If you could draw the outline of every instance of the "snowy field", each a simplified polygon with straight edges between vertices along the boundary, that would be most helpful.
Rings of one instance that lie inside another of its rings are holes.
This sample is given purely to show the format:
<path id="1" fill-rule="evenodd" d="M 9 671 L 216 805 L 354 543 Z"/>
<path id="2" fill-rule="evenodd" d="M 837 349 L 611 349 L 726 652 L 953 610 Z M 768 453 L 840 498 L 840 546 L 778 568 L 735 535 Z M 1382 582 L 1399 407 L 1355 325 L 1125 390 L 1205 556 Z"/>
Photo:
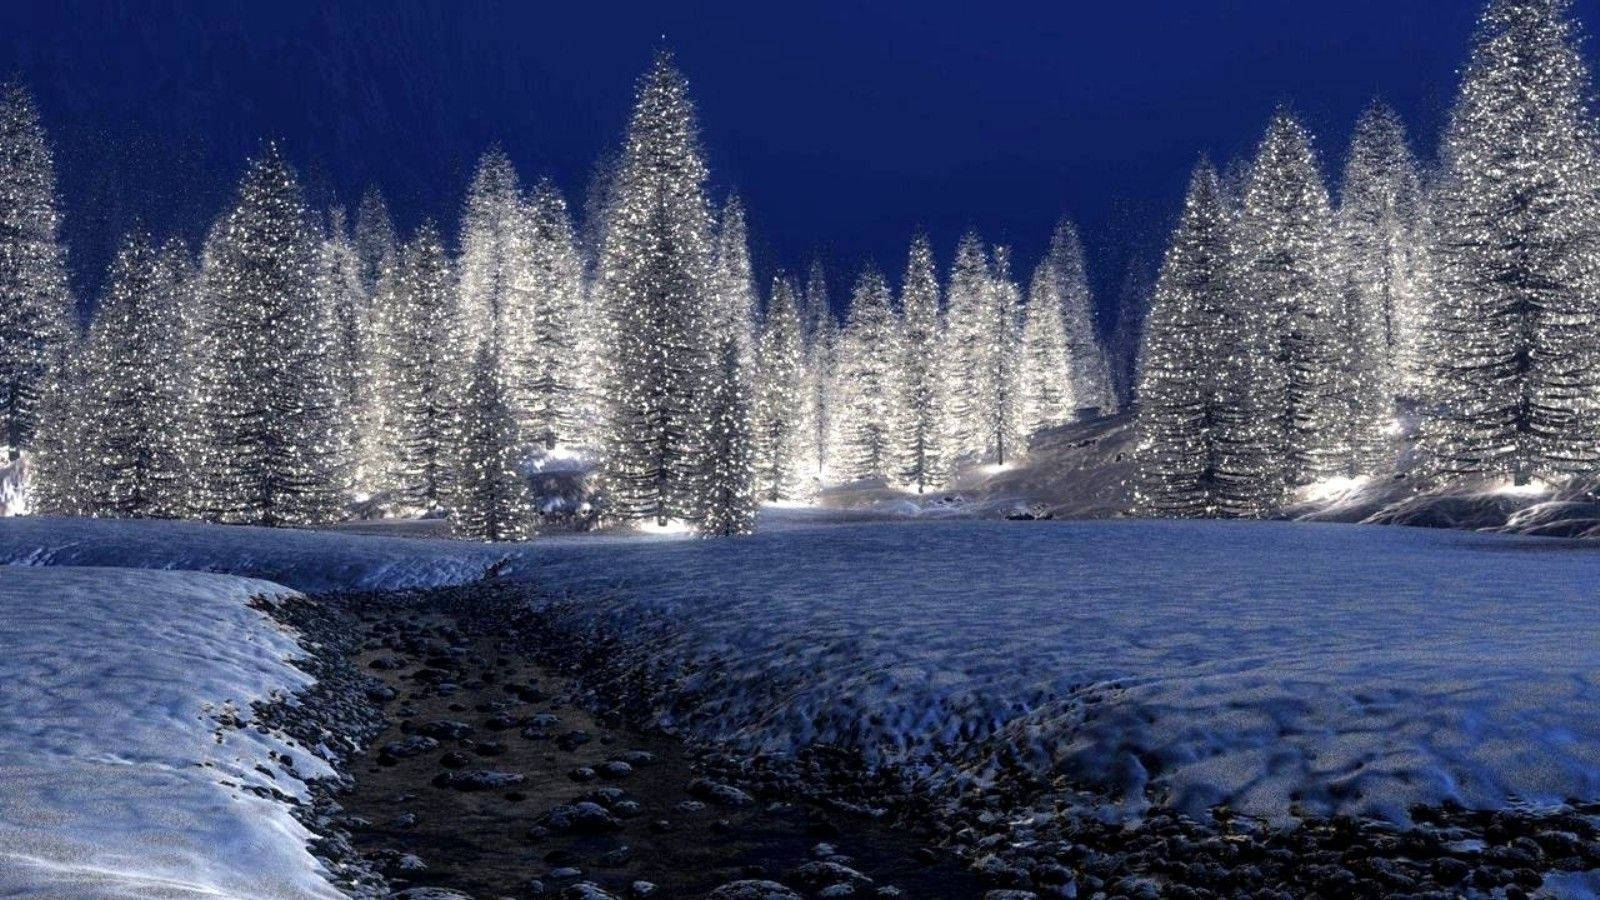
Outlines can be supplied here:
<path id="1" fill-rule="evenodd" d="M 1127 797 L 1135 808 L 1147 785 L 1162 801 L 1197 811 L 1217 802 L 1276 819 L 1295 810 L 1372 813 L 1400 819 L 1410 804 L 1454 799 L 1476 807 L 1600 798 L 1600 550 L 1557 542 L 1413 529 L 1281 523 L 1143 522 L 1016 523 L 959 521 L 786 528 L 732 542 L 545 541 L 529 550 L 538 586 L 576 600 L 564 614 L 575 628 L 620 631 L 633 649 L 626 664 L 657 672 L 690 703 L 663 697 L 662 719 L 703 736 L 781 752 L 814 741 L 855 745 L 880 758 L 921 761 L 936 778 L 980 777 L 1002 741 L 1040 771 L 1059 771 Z"/>
<path id="2" fill-rule="evenodd" d="M 817 741 L 858 747 L 872 759 L 909 763 L 936 782 L 988 777 L 1002 748 L 1040 773 L 1058 772 L 1113 793 L 1136 812 L 1149 789 L 1157 801 L 1199 811 L 1216 802 L 1279 820 L 1297 811 L 1371 813 L 1403 820 L 1407 806 L 1453 798 L 1474 807 L 1600 798 L 1600 549 L 1579 543 L 1432 530 L 1299 523 L 1149 522 L 841 521 L 827 510 L 770 511 L 761 535 L 730 541 L 579 536 L 498 548 L 459 542 L 163 523 L 9 519 L 0 521 L 0 560 L 17 564 L 200 569 L 261 578 L 306 591 L 448 585 L 491 574 L 525 581 L 575 635 L 600 630 L 624 637 L 616 665 L 658 675 L 660 721 L 698 737 L 782 752 Z M 244 730 L 214 746 L 212 712 L 304 683 L 284 661 L 295 645 L 243 601 L 273 585 L 170 571 L 11 568 L 0 570 L 0 654 L 11 682 L 0 696 L 0 822 L 3 853 L 59 880 L 64 892 L 103 893 L 99 881 L 133 870 L 155 879 L 187 877 L 209 890 L 243 877 L 307 884 L 315 873 L 296 825 L 276 805 L 218 784 L 221 778 L 252 785 L 252 766 L 279 742 Z M 244 849 L 225 856 L 247 870 L 213 870 L 199 857 L 214 838 Z"/>
<path id="3" fill-rule="evenodd" d="M 252 729 L 218 728 L 220 715 L 250 716 L 250 702 L 302 688 L 309 679 L 285 661 L 299 652 L 293 639 L 246 603 L 253 597 L 283 596 L 284 587 L 232 576 L 103 568 L 10 569 L 0 571 L 0 895 L 53 897 L 337 897 L 304 845 L 308 835 L 281 802 L 248 791 L 271 789 L 302 797 L 304 785 L 279 767 L 268 753 L 291 756 L 297 771 L 308 777 L 328 773 L 320 759 Z"/>

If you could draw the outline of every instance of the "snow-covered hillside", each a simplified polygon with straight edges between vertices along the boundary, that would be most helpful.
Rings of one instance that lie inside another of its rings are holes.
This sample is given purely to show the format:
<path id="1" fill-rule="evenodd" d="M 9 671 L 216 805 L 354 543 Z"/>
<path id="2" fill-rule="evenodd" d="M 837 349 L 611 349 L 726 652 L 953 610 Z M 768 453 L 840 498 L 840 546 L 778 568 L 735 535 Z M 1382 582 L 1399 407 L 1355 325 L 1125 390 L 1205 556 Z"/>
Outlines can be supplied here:
<path id="1" fill-rule="evenodd" d="M 246 604 L 251 598 L 283 596 L 288 591 L 276 584 L 222 575 L 117 569 L 13 568 L 0 572 L 0 894 L 61 898 L 232 896 L 241 897 L 337 897 L 304 844 L 309 836 L 273 792 L 303 797 L 302 779 L 329 773 L 324 761 L 274 734 L 226 726 L 220 720 L 250 719 L 251 703 L 304 687 L 311 680 L 287 661 L 299 653 L 294 639 Z M 292 774 L 271 756 L 293 759 Z"/>
<path id="2" fill-rule="evenodd" d="M 1295 810 L 1367 812 L 1402 818 L 1407 805 L 1453 799 L 1480 807 L 1600 796 L 1600 556 L 1548 542 L 1437 531 L 1281 523 L 1143 522 L 1022 523 L 952 521 L 778 529 L 736 542 L 625 543 L 607 539 L 551 540 L 532 545 L 524 561 L 539 588 L 575 600 L 560 613 L 568 628 L 619 632 L 630 650 L 619 665 L 659 674 L 661 719 L 703 737 L 784 752 L 815 741 L 856 746 L 881 759 L 919 759 L 941 779 L 983 774 L 1003 746 L 1041 774 L 1060 772 L 1139 802 L 1148 786 L 1157 799 L 1197 811 L 1217 802 L 1274 818 Z"/>

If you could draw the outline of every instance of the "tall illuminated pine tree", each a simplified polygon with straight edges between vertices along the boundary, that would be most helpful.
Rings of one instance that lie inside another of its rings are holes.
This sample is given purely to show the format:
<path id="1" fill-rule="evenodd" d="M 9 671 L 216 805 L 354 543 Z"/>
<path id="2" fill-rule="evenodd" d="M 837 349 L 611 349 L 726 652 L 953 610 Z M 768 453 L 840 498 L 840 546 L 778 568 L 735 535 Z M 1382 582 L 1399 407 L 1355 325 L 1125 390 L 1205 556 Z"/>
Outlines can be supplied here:
<path id="1" fill-rule="evenodd" d="M 593 384 L 597 377 L 597 338 L 584 283 L 584 265 L 565 200 L 551 182 L 541 181 L 529 195 L 526 211 L 527 230 L 522 268 L 529 297 L 529 318 L 521 327 L 526 337 L 518 343 L 519 358 L 509 367 L 519 412 L 519 428 L 524 438 L 539 447 L 553 448 L 558 444 L 588 445 L 594 433 Z"/>
<path id="2" fill-rule="evenodd" d="M 1063 219 L 1055 229 L 1045 262 L 1054 281 L 1050 288 L 1059 298 L 1065 340 L 1070 397 L 1074 407 L 1095 407 L 1105 414 L 1115 412 L 1117 405 L 1106 347 L 1098 336 L 1094 301 L 1088 279 L 1083 248 L 1077 227 L 1069 220 Z"/>
<path id="3" fill-rule="evenodd" d="M 774 279 L 771 297 L 756 348 L 753 401 L 755 477 L 759 498 L 771 502 L 807 499 L 814 483 L 814 472 L 807 469 L 806 391 L 804 335 L 794 286 L 783 278 Z"/>
<path id="4" fill-rule="evenodd" d="M 1482 18 L 1471 57 L 1441 150 L 1442 170 L 1434 196 L 1437 235 L 1433 287 L 1437 300 L 1427 341 L 1430 416 L 1423 425 L 1423 468 L 1442 479 L 1469 476 L 1508 476 L 1518 482 L 1593 472 L 1597 455 L 1596 397 L 1600 384 L 1595 347 L 1600 283 L 1596 279 L 1596 256 L 1600 249 L 1594 126 L 1586 100 L 1593 87 L 1577 43 L 1568 0 L 1491 0 Z"/>
<path id="5" fill-rule="evenodd" d="M 338 438 L 336 383 L 327 364 L 333 353 L 332 328 L 317 288 L 318 241 L 297 178 L 274 146 L 251 164 L 240 185 L 235 205 L 214 227 L 206 248 L 202 288 L 205 306 L 199 411 L 208 433 L 200 463 L 204 482 L 200 502 L 204 514 L 226 522 L 263 525 L 299 525 L 327 521 L 340 516 L 346 485 Z"/>
<path id="6" fill-rule="evenodd" d="M 421 513 L 443 510 L 449 505 L 456 470 L 452 465 L 459 442 L 463 397 L 470 390 L 460 360 L 470 354 L 457 300 L 453 268 L 436 226 L 424 222 L 404 248 L 393 278 L 393 302 L 396 313 L 385 377 L 388 405 L 384 436 L 393 460 L 390 483 L 395 505 L 404 512 Z M 497 372 L 494 385 L 479 384 L 475 390 L 504 390 L 503 375 Z M 478 422 L 477 428 L 499 427 L 492 422 Z M 483 403 L 493 399 L 480 394 L 475 398 Z M 500 365 L 491 353 L 488 362 Z"/>
<path id="7" fill-rule="evenodd" d="M 1027 445 L 1024 433 L 1021 372 L 1021 294 L 1011 276 L 1009 247 L 999 246 L 994 249 L 992 274 L 986 292 L 980 344 L 984 349 L 979 380 L 984 458 L 1001 466 L 1026 453 Z"/>
<path id="8" fill-rule="evenodd" d="M 1221 430 L 1234 513 L 1263 514 L 1283 501 L 1292 488 L 1348 473 L 1350 453 L 1345 426 L 1350 402 L 1348 344 L 1339 326 L 1342 306 L 1340 257 L 1329 198 L 1308 133 L 1287 111 L 1276 114 L 1258 151 L 1235 230 L 1236 263 L 1234 281 L 1239 303 L 1240 363 L 1247 368 L 1228 388 L 1236 393 L 1240 421 Z"/>
<path id="9" fill-rule="evenodd" d="M 469 190 L 461 220 L 458 290 L 462 324 L 470 347 L 496 336 L 500 341 L 499 363 L 509 370 L 521 359 L 527 339 L 527 328 L 535 314 L 522 268 L 526 260 L 527 220 L 518 176 L 508 156 L 497 146 L 482 155 Z M 507 377 L 507 388 L 516 394 L 515 377 Z M 462 360 L 465 367 L 474 364 L 475 359 Z"/>
<path id="10" fill-rule="evenodd" d="M 896 478 L 921 492 L 944 484 L 948 478 L 948 455 L 945 437 L 945 396 L 940 359 L 942 344 L 940 317 L 940 292 L 931 245 L 925 235 L 917 235 L 911 245 L 901 294 L 903 323 L 901 353 L 896 382 L 899 420 L 896 424 Z"/>
<path id="11" fill-rule="evenodd" d="M 815 477 L 820 483 L 831 476 L 833 447 L 836 443 L 836 360 L 839 338 L 839 326 L 830 305 L 824 270 L 819 261 L 814 261 L 810 269 L 804 293 L 806 336 L 806 376 L 807 386 L 806 423 L 809 433 L 808 456 L 814 466 Z"/>
<path id="12" fill-rule="evenodd" d="M 718 296 L 714 270 L 712 218 L 705 191 L 707 172 L 699 145 L 695 116 L 686 81 L 663 52 L 640 82 L 623 156 L 611 189 L 595 286 L 606 314 L 608 385 L 608 445 L 604 473 L 613 515 L 624 520 L 693 520 L 703 509 L 699 496 L 707 423 L 703 401 L 713 383 L 712 312 Z"/>
<path id="13" fill-rule="evenodd" d="M 1215 440 L 1217 431 L 1231 411 L 1220 407 L 1220 373 L 1242 368 L 1244 351 L 1228 331 L 1228 311 L 1234 297 L 1229 287 L 1230 243 L 1227 201 L 1216 171 L 1203 161 L 1192 174 L 1182 216 L 1165 259 L 1143 338 L 1139 412 L 1135 512 L 1151 517 L 1192 518 L 1216 516 L 1220 510 L 1221 473 Z"/>
<path id="14" fill-rule="evenodd" d="M 711 381 L 705 400 L 705 449 L 695 517 L 699 534 L 705 537 L 728 537 L 748 534 L 754 532 L 758 507 L 755 445 L 752 438 L 753 402 L 747 373 L 743 371 L 745 352 L 739 335 L 725 332 L 719 335 L 712 368 Z"/>
<path id="15" fill-rule="evenodd" d="M 23 86 L 13 83 L 0 86 L 0 441 L 13 459 L 31 443 L 39 418 L 42 395 L 55 370 L 64 365 L 77 333 L 76 315 L 66 276 L 65 249 L 59 238 L 61 218 L 57 205 L 53 159 L 32 96 Z"/>
<path id="16" fill-rule="evenodd" d="M 749 248 L 746 212 L 741 200 L 736 195 L 729 198 L 724 205 L 717 225 L 714 269 L 718 300 L 715 309 L 713 327 L 719 338 L 730 336 L 737 341 L 743 358 L 748 360 L 753 346 L 753 331 L 757 302 Z"/>
<path id="17" fill-rule="evenodd" d="M 1392 452 L 1387 430 L 1397 415 L 1400 398 L 1416 398 L 1424 355 L 1418 342 L 1426 319 L 1425 298 L 1429 236 L 1420 171 L 1407 143 L 1404 125 L 1393 110 L 1379 102 L 1368 109 L 1358 121 L 1344 172 L 1338 219 L 1347 281 L 1344 324 L 1351 347 L 1353 393 L 1349 425 L 1354 474 L 1372 474 L 1392 467 Z"/>
<path id="18" fill-rule="evenodd" d="M 518 468 L 520 439 L 517 433 L 516 417 L 509 404 L 508 391 L 502 379 L 503 365 L 498 359 L 493 337 L 478 345 L 466 378 L 454 461 L 455 468 L 450 517 L 453 532 L 459 535 L 490 541 L 523 540 L 529 535 L 533 517 L 529 485 Z"/>
<path id="19" fill-rule="evenodd" d="M 1021 388 L 1022 392 L 1022 419 L 1025 433 L 1031 434 L 1072 420 L 1077 402 L 1069 367 L 1066 329 L 1063 321 L 1060 280 L 1047 259 L 1037 266 L 1030 284 L 1022 336 Z"/>
<path id="20" fill-rule="evenodd" d="M 870 268 L 862 273 L 855 286 L 837 357 L 838 474 L 848 480 L 889 478 L 894 472 L 894 442 L 893 425 L 897 418 L 897 398 L 894 390 L 897 371 L 903 359 L 900 325 L 887 284 L 880 272 Z"/>
<path id="21" fill-rule="evenodd" d="M 123 241 L 113 263 L 84 350 L 85 391 L 82 397 L 85 428 L 80 436 L 88 511 L 101 516 L 142 517 L 178 517 L 187 513 L 183 444 L 186 400 L 185 363 L 178 277 L 147 235 L 136 231 Z"/>
<path id="22" fill-rule="evenodd" d="M 989 261 L 981 240 L 975 233 L 969 232 L 960 239 L 947 284 L 947 304 L 944 330 L 943 373 L 946 395 L 946 433 L 953 460 L 969 460 L 983 456 L 986 446 L 985 416 L 988 402 L 983 393 L 986 357 L 992 349 L 987 342 L 988 311 L 992 297 Z"/>

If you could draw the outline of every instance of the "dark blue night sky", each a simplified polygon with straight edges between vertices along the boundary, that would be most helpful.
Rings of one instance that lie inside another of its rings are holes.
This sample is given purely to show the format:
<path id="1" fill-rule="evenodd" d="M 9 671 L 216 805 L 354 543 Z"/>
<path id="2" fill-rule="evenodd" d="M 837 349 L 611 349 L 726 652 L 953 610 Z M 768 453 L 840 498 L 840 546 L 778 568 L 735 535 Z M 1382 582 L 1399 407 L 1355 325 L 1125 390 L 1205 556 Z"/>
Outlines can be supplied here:
<path id="1" fill-rule="evenodd" d="M 694 89 L 717 188 L 745 195 L 761 267 L 801 268 L 820 251 L 839 282 L 868 258 L 898 275 L 912 229 L 926 226 L 944 263 L 964 227 L 1010 243 L 1029 266 L 1063 211 L 1081 221 L 1105 307 L 1129 260 L 1159 255 L 1191 164 L 1204 151 L 1221 162 L 1249 150 L 1277 103 L 1289 101 L 1318 134 L 1330 175 L 1336 172 L 1353 118 L 1375 94 L 1392 101 L 1430 151 L 1445 117 L 1477 14 L 1479 0 L 1377 0 L 1073 3 L 646 3 L 272 3 L 15 0 L 0 9 L 0 72 L 18 74 L 35 90 L 57 151 L 76 277 L 82 290 L 95 285 L 117 234 L 136 221 L 196 240 L 265 136 L 282 139 L 318 202 L 354 204 L 367 183 L 380 185 L 406 228 L 431 215 L 453 228 L 473 162 L 490 142 L 502 141 L 526 178 L 551 175 L 579 205 L 593 165 L 623 134 L 634 80 L 662 42 L 674 50 Z M 1594 23 L 1600 0 L 1579 0 L 1579 14 Z"/>

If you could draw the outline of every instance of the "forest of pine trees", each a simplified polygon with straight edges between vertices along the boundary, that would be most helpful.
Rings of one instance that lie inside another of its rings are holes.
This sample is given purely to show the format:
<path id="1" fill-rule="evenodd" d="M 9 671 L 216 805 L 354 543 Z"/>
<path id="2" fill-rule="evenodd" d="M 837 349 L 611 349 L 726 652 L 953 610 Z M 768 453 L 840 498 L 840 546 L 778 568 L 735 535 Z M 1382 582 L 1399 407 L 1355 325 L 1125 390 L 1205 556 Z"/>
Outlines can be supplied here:
<path id="1" fill-rule="evenodd" d="M 1434 167 L 1422 161 L 1396 112 L 1377 102 L 1356 122 L 1337 185 L 1329 187 L 1325 150 L 1287 106 L 1272 115 L 1252 157 L 1225 169 L 1197 164 L 1153 292 L 1130 292 L 1108 353 L 1077 227 L 1065 218 L 1030 257 L 965 233 L 942 269 L 931 240 L 915 235 L 897 286 L 869 262 L 853 273 L 848 303 L 833 307 L 825 268 L 757 273 L 751 252 L 752 212 L 737 195 L 714 197 L 689 84 L 664 52 L 640 79 L 625 140 L 575 208 L 549 180 L 524 181 L 505 152 L 491 148 L 477 165 L 455 235 L 429 222 L 402 233 L 376 189 L 355 210 L 312 208 L 295 167 L 271 144 L 245 166 L 236 193 L 196 250 L 137 231 L 124 238 L 85 324 L 69 289 L 51 152 L 37 108 L 20 85 L 0 91 L 0 444 L 29 467 L 31 509 L 50 514 L 196 518 L 261 525 L 311 525 L 359 515 L 446 516 L 459 534 L 489 540 L 524 539 L 564 509 L 537 495 L 534 476 L 552 461 L 579 460 L 585 500 L 598 521 L 730 535 L 752 531 L 759 503 L 809 502 L 825 486 L 868 479 L 914 494 L 945 490 L 962 471 L 1017 464 L 1038 434 L 1089 416 L 1115 414 L 1129 396 L 1137 442 L 1133 513 L 1169 517 L 1263 517 L 1324 485 L 1406 475 L 1425 487 L 1472 481 L 1542 483 L 1600 472 L 1600 152 L 1569 0 L 1490 0 Z"/>

